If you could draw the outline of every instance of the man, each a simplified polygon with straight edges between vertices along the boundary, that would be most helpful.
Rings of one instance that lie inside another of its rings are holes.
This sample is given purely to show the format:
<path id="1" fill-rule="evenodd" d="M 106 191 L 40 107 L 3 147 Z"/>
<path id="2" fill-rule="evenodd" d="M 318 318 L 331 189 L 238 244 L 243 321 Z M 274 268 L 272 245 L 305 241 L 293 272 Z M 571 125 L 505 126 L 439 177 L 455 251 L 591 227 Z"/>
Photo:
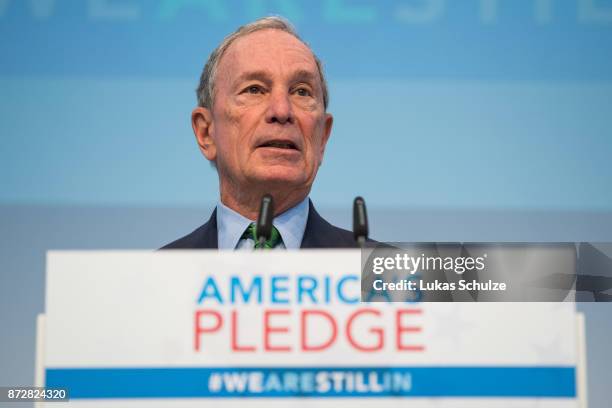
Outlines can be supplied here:
<path id="1" fill-rule="evenodd" d="M 261 198 L 266 194 L 271 194 L 274 200 L 273 234 L 264 247 L 289 249 L 356 246 L 351 232 L 332 226 L 318 214 L 308 196 L 322 160 L 327 142 L 331 133 L 333 118 L 327 111 L 328 95 L 321 64 L 310 48 L 301 40 L 288 22 L 280 17 L 266 17 L 241 27 L 226 38 L 211 54 L 204 68 L 197 91 L 198 105 L 192 112 L 192 127 L 202 154 L 216 167 L 219 177 L 220 201 L 208 222 L 186 236 L 167 245 L 163 249 L 180 248 L 210 248 L 229 249 L 252 248 L 256 245 L 253 221 L 257 219 Z"/>

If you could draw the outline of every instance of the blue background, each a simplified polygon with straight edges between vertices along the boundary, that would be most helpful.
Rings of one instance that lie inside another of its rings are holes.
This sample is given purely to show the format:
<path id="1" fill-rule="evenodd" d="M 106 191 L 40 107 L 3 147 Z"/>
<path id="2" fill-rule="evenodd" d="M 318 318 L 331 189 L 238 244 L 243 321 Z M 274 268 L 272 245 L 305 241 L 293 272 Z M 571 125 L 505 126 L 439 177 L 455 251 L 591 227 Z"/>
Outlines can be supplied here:
<path id="1" fill-rule="evenodd" d="M 448 241 L 493 240 L 612 241 L 612 0 L 419 0 L 385 1 L 334 0 L 320 1 L 104 0 L 0 0 L 0 253 L 0 385 L 26 385 L 32 382 L 35 314 L 44 310 L 44 254 L 47 249 L 100 248 L 157 248 L 203 223 L 218 198 L 217 175 L 198 151 L 189 122 L 199 74 L 211 49 L 240 24 L 274 12 L 288 17 L 324 62 L 329 82 L 334 129 L 312 196 L 321 213 L 339 226 L 350 227 L 350 203 L 356 194 L 366 197 L 374 237 L 381 240 Z M 579 305 L 587 313 L 591 407 L 605 406 L 606 376 L 611 359 L 606 340 L 612 335 L 611 307 L 604 305 Z"/>
<path id="2" fill-rule="evenodd" d="M 312 194 L 319 206 L 347 206 L 358 192 L 373 206 L 468 208 L 612 210 L 612 166 L 608 163 L 612 152 L 612 0 L 416 0 L 399 2 L 333 1 L 138 1 L 132 0 L 44 1 L 0 1 L 0 90 L 0 121 L 1 203 L 198 206 L 216 201 L 216 174 L 199 154 L 188 120 L 195 103 L 194 89 L 204 62 L 214 46 L 236 26 L 266 13 L 279 12 L 293 18 L 297 28 L 325 63 L 331 90 L 330 110 L 336 119 L 327 157 Z"/>

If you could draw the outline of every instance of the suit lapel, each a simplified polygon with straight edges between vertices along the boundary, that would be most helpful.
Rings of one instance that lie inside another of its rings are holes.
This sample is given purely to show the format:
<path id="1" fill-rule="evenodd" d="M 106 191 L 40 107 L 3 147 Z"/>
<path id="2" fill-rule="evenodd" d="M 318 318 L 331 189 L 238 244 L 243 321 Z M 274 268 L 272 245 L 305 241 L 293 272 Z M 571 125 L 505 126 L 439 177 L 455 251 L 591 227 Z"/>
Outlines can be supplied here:
<path id="1" fill-rule="evenodd" d="M 217 219 L 216 214 L 217 209 L 215 208 L 210 218 L 201 228 L 201 235 L 198 240 L 197 245 L 198 248 L 207 249 L 218 249 Z"/>
<path id="2" fill-rule="evenodd" d="M 337 232 L 333 229 L 335 228 L 319 215 L 311 201 L 309 199 L 309 211 L 307 223 L 301 245 L 301 248 L 317 248 L 338 247 L 337 236 Z"/>

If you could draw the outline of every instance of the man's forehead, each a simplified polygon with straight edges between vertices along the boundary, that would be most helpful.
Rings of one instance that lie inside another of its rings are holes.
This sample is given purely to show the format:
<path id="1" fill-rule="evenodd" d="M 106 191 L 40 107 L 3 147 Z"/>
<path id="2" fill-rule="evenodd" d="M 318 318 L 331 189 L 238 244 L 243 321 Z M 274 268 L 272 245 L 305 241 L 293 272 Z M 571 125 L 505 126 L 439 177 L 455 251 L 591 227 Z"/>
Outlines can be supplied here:
<path id="1" fill-rule="evenodd" d="M 233 78 L 247 71 L 265 71 L 275 64 L 282 64 L 284 68 L 292 68 L 302 71 L 310 71 L 317 74 L 317 66 L 311 50 L 300 40 L 291 34 L 277 29 L 264 29 L 244 36 L 237 39 L 229 46 L 220 61 L 220 72 L 231 73 Z"/>

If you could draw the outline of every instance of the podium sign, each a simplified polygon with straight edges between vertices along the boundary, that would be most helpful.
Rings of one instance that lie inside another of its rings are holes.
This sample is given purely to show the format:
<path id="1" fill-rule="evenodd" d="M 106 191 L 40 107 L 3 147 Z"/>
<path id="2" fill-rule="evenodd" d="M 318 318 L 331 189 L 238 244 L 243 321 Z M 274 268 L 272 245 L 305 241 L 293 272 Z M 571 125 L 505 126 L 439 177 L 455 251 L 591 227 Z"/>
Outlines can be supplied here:
<path id="1" fill-rule="evenodd" d="M 46 387 L 66 387 L 71 401 L 51 406 L 122 407 L 157 407 L 246 406 L 265 407 L 305 406 L 516 407 L 577 407 L 577 361 L 576 314 L 572 303 L 360 303 L 360 253 L 356 250 L 321 250 L 313 251 L 226 252 L 222 251 L 100 252 L 49 252 L 47 262 L 46 318 L 43 360 Z"/>

